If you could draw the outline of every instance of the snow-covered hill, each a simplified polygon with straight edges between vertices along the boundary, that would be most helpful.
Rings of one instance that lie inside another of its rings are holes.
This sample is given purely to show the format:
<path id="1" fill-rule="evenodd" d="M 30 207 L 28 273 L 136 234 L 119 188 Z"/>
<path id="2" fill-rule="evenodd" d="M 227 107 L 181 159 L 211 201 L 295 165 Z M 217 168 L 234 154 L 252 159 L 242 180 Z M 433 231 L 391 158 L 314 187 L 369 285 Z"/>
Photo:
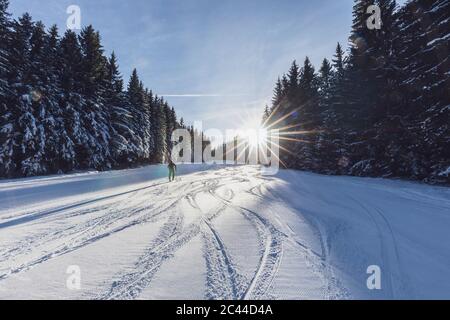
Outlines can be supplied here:
<path id="1" fill-rule="evenodd" d="M 173 183 L 167 183 L 165 166 L 152 166 L 138 169 L 100 173 L 95 172 L 51 177 L 0 181 L 0 298 L 67 299 L 255 299 L 450 298 L 450 189 L 397 181 L 343 177 L 331 177 L 293 171 L 282 171 L 275 177 L 261 177 L 257 167 L 242 166 L 214 167 L 192 165 L 180 167 L 180 177 Z M 367 285 L 367 267 L 377 265 L 381 270 L 381 290 L 368 290 Z M 71 290 L 66 285 L 74 266 L 80 272 L 81 286 L 79 290 Z"/>

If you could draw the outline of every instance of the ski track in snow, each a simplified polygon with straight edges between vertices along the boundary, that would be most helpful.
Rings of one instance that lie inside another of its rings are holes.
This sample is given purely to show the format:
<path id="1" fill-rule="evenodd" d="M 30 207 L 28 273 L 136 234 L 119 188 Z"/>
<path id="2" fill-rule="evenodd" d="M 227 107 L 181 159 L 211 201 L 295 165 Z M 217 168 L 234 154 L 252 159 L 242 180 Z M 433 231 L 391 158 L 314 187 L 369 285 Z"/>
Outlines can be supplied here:
<path id="1" fill-rule="evenodd" d="M 0 233 L 13 232 L 4 246 L 0 241 L 0 287 L 14 275 L 26 273 L 33 268 L 41 267 L 45 269 L 47 263 L 68 254 L 96 244 L 122 232 L 138 226 L 162 223 L 155 235 L 131 261 L 127 261 L 127 268 L 122 267 L 96 289 L 81 293 L 79 299 L 139 299 L 142 292 L 153 288 L 153 280 L 160 270 L 195 238 L 201 239 L 205 270 L 191 270 L 204 277 L 205 289 L 203 298 L 240 300 L 255 299 L 276 299 L 275 287 L 283 265 L 285 249 L 289 249 L 305 261 L 309 274 L 304 276 L 310 281 L 314 280 L 322 299 L 347 299 L 352 297 L 351 291 L 339 275 L 345 271 L 332 254 L 332 242 L 335 236 L 319 217 L 306 211 L 296 213 L 301 215 L 318 242 L 314 246 L 311 238 L 303 238 L 296 234 L 295 220 L 284 221 L 280 208 L 288 205 L 273 184 L 276 180 L 260 176 L 257 167 L 222 167 L 214 170 L 197 172 L 182 176 L 174 183 L 159 181 L 142 184 L 131 184 L 120 189 L 105 190 L 102 195 L 85 201 L 64 199 L 56 206 L 22 211 L 0 215 Z M 404 267 L 396 235 L 383 209 L 366 203 L 352 195 L 344 194 L 376 228 L 384 275 L 384 298 L 416 297 L 409 278 L 404 272 Z M 215 222 L 230 215 L 240 219 L 255 231 L 257 265 L 249 271 L 242 254 L 230 249 L 229 236 L 224 236 L 223 226 Z M 314 197 L 315 201 L 323 205 L 341 205 L 337 199 L 330 199 L 308 186 L 306 182 L 298 181 L 302 197 Z M 432 207 L 431 197 L 426 197 L 424 204 Z M 298 274 L 300 288 L 303 274 Z M 263 211 L 258 204 L 263 204 Z"/>
<path id="2" fill-rule="evenodd" d="M 261 298 L 266 294 L 272 282 L 273 278 L 276 274 L 277 269 L 281 260 L 282 252 L 282 245 L 279 232 L 269 223 L 254 212 L 248 209 L 234 205 L 228 200 L 222 198 L 211 192 L 217 199 L 224 202 L 227 206 L 232 208 L 240 213 L 254 225 L 258 233 L 261 240 L 260 245 L 262 253 L 258 268 L 248 287 L 243 294 L 242 298 L 247 300 Z"/>
<path id="3" fill-rule="evenodd" d="M 381 210 L 375 207 L 369 208 L 358 200 L 350 196 L 348 196 L 364 210 L 373 222 L 376 227 L 381 248 L 381 254 L 383 261 L 383 266 L 389 275 L 387 285 L 390 294 L 389 298 L 394 299 L 400 299 L 405 296 L 403 290 L 408 290 L 408 294 L 413 297 L 412 289 L 408 287 L 407 283 L 401 278 L 402 270 L 402 265 L 398 251 L 398 247 L 393 230 L 388 221 Z"/>

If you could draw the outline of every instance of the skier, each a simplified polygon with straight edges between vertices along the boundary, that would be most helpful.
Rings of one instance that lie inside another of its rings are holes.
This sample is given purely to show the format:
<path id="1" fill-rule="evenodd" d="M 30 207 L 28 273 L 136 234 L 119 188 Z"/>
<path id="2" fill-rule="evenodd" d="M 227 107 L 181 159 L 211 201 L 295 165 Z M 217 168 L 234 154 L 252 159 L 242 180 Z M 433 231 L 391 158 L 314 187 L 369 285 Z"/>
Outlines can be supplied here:
<path id="1" fill-rule="evenodd" d="M 168 163 L 169 175 L 169 182 L 174 181 L 175 179 L 176 165 L 170 158 Z"/>

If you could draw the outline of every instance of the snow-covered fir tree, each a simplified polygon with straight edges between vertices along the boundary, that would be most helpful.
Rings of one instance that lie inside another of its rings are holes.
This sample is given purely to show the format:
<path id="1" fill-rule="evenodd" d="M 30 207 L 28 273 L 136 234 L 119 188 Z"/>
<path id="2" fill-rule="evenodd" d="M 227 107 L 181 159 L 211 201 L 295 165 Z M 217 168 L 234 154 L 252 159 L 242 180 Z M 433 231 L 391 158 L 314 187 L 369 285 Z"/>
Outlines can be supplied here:
<path id="1" fill-rule="evenodd" d="M 81 70 L 82 56 L 80 47 L 77 36 L 72 30 L 67 30 L 60 42 L 58 53 L 60 60 L 60 72 L 58 76 L 58 85 L 61 90 L 59 101 L 61 112 L 61 117 L 65 123 L 62 128 L 61 155 L 61 170 L 65 172 L 80 168 L 79 155 L 82 154 L 87 142 L 87 128 L 85 128 L 82 116 L 82 107 L 85 103 L 85 99 L 81 92 Z"/>
<path id="2" fill-rule="evenodd" d="M 443 182 L 449 180 L 450 136 L 449 128 L 450 114 L 450 1 L 446 0 L 426 1 L 415 0 L 409 2 L 400 10 L 399 17 L 400 30 L 399 39 L 401 49 L 399 62 L 403 72 L 401 88 L 407 94 L 408 110 L 415 117 L 408 116 L 413 130 L 414 137 L 421 137 L 414 151 L 416 161 L 413 165 L 413 175 L 426 180 Z"/>
<path id="3" fill-rule="evenodd" d="M 115 55 L 114 51 L 109 59 L 107 67 L 108 68 L 105 91 L 105 104 L 110 117 L 110 141 L 111 155 L 114 166 L 122 167 L 126 167 L 132 163 L 136 158 L 136 146 L 132 143 L 134 132 L 132 128 L 133 126 L 133 117 L 131 112 L 127 107 L 126 95 L 123 89 L 123 81 L 118 68 L 116 55 Z"/>
<path id="4" fill-rule="evenodd" d="M 449 183 L 450 135 L 448 125 L 450 121 L 450 36 L 450 0 L 425 1 L 421 0 L 411 0 L 398 9 L 394 0 L 355 0 L 349 50 L 346 55 L 339 43 L 332 61 L 332 71 L 327 59 L 322 65 L 318 76 L 307 61 L 299 73 L 295 62 L 287 74 L 276 82 L 268 127 L 282 130 L 281 157 L 285 166 L 332 174 L 347 174 L 364 176 L 402 177 L 427 181 Z M 381 29 L 367 28 L 368 7 L 375 4 L 381 8 Z M 291 90 L 296 85 L 298 90 Z"/>
<path id="5" fill-rule="evenodd" d="M 11 99 L 13 98 L 9 80 L 9 74 L 12 67 L 9 58 L 10 54 L 11 32 L 11 24 L 10 15 L 7 11 L 9 3 L 9 0 L 0 0 L 0 175 L 5 176 L 11 171 L 15 170 L 15 165 L 13 161 L 14 148 L 14 143 L 15 121 L 17 113 L 14 112 Z"/>
<path id="6" fill-rule="evenodd" d="M 105 57 L 99 33 L 90 25 L 77 34 L 69 29 L 60 39 L 57 27 L 53 25 L 47 32 L 42 22 L 34 22 L 29 14 L 25 14 L 16 20 L 12 20 L 8 12 L 8 0 L 0 0 L 0 177 L 15 177 L 57 173 L 83 169 L 106 170 L 112 168 L 124 168 L 138 165 L 165 161 L 169 152 L 172 130 L 178 127 L 175 110 L 145 87 L 134 69 L 126 91 L 118 68 L 116 55 Z"/>
<path id="7" fill-rule="evenodd" d="M 109 143 L 110 139 L 109 120 L 109 115 L 105 105 L 105 95 L 106 77 L 107 73 L 106 69 L 107 61 L 103 54 L 103 50 L 100 41 L 100 34 L 94 30 L 92 26 L 88 26 L 82 30 L 79 37 L 82 56 L 81 71 L 81 92 L 84 97 L 81 116 L 83 125 L 86 129 L 86 144 L 83 145 L 78 156 L 79 162 L 83 168 L 106 168 L 110 167 L 110 156 Z"/>
<path id="8" fill-rule="evenodd" d="M 153 134 L 155 144 L 155 148 L 154 161 L 159 162 L 164 162 L 167 157 L 168 148 L 167 139 L 167 130 L 166 115 L 163 108 L 164 100 L 156 95 L 153 98 L 152 108 Z"/>

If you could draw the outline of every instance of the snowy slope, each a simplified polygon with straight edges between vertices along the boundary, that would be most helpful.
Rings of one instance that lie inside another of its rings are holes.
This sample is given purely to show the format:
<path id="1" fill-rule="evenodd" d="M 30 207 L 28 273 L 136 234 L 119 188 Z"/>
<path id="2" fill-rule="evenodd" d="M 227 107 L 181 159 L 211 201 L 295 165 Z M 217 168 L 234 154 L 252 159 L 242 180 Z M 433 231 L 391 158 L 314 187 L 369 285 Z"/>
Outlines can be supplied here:
<path id="1" fill-rule="evenodd" d="M 450 298 L 450 189 L 405 182 L 345 177 L 330 177 L 293 171 L 282 171 L 275 177 L 261 177 L 257 167 L 185 165 L 180 167 L 181 176 L 173 183 L 166 183 L 166 167 L 160 166 L 101 173 L 96 172 L 0 182 L 0 298 L 71 299 L 310 299 Z M 370 264 L 381 267 L 382 290 L 367 290 L 367 268 Z M 71 290 L 66 287 L 67 267 L 77 265 L 81 272 L 81 290 Z"/>

